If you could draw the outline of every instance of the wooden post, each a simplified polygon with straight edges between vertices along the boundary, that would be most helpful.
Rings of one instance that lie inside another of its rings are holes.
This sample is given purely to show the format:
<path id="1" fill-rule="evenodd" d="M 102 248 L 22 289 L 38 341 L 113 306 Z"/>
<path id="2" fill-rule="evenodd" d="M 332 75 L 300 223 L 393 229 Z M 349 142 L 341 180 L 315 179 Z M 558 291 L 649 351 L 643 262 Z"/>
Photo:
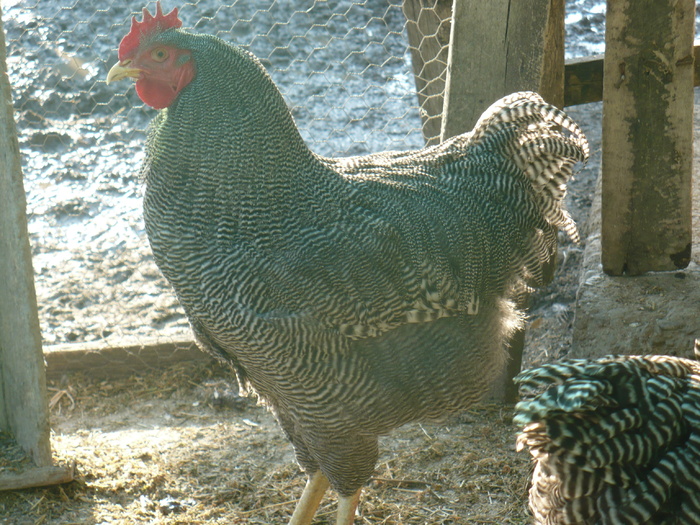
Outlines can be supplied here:
<path id="1" fill-rule="evenodd" d="M 537 91 L 551 103 L 563 108 L 564 96 L 564 0 L 533 0 L 526 2 L 519 0 L 454 0 L 442 133 L 442 140 L 470 130 L 487 107 L 504 95 L 523 90 Z"/>
<path id="2" fill-rule="evenodd" d="M 13 115 L 10 86 L 6 69 L 6 51 L 0 11 L 0 379 L 2 391 L 0 410 L 0 421 L 4 430 L 8 430 L 31 457 L 37 466 L 44 467 L 52 464 L 49 436 L 49 426 L 44 365 L 33 277 L 33 272 L 27 228 L 25 195 L 23 185 L 18 143 Z"/>
<path id="3" fill-rule="evenodd" d="M 526 2 L 515 0 L 454 0 L 453 15 L 441 136 L 441 140 L 470 131 L 485 109 L 502 96 L 518 91 L 531 90 L 539 92 L 546 100 L 560 107 L 564 105 L 564 0 L 533 0 Z M 520 371 L 525 337 L 524 331 L 518 331 L 510 342 L 510 360 L 502 377 L 494 386 L 489 397 L 493 400 L 513 402 L 517 399 L 517 390 L 511 379 Z M 553 262 L 544 269 L 547 281 L 551 279 L 555 266 Z M 525 298 L 518 307 L 527 308 L 527 302 Z"/>
<path id="4" fill-rule="evenodd" d="M 423 134 L 427 145 L 439 144 L 440 138 L 446 73 L 452 9 L 452 0 L 404 0 L 403 11 L 407 21 L 407 29 L 409 45 L 411 51 L 414 76 L 419 102 Z"/>
<path id="5" fill-rule="evenodd" d="M 691 197 L 693 113 L 694 37 L 695 0 L 657 0 L 650 2 L 616 0 L 607 2 L 606 31 L 606 51 L 604 59 L 602 189 L 602 259 L 604 272 L 614 275 L 637 275 L 650 271 L 675 270 L 689 265 L 691 245 Z"/>

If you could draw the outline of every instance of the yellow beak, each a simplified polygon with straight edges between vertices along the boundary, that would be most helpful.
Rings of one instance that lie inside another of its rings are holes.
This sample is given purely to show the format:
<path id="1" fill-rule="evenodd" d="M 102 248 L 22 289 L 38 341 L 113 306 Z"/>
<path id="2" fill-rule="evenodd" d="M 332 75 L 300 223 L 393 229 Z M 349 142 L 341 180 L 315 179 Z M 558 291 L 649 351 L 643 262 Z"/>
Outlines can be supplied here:
<path id="1" fill-rule="evenodd" d="M 109 84 L 112 82 L 120 80 L 127 77 L 137 79 L 141 77 L 142 69 L 129 67 L 132 61 L 128 59 L 114 65 L 108 73 L 106 83 Z"/>

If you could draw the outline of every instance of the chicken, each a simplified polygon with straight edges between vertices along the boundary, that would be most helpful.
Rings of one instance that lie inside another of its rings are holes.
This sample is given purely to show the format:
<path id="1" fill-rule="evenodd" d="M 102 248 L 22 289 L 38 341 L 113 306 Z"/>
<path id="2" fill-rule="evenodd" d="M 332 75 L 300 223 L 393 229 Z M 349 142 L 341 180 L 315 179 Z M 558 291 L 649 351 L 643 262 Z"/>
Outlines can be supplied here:
<path id="1" fill-rule="evenodd" d="M 699 523 L 700 508 L 700 362 L 671 356 L 618 356 L 592 360 L 568 360 L 524 372 L 516 378 L 525 397 L 516 407 L 515 422 L 524 428 L 518 438 L 518 449 L 528 448 L 536 461 L 530 490 L 530 507 L 538 525 L 592 524 L 609 525 L 691 525 Z"/>
<path id="2" fill-rule="evenodd" d="M 588 145 L 576 123 L 534 93 L 516 93 L 497 102 L 484 114 L 472 132 L 422 150 L 333 159 L 316 155 L 306 146 L 278 89 L 253 54 L 215 37 L 184 32 L 175 10 L 165 16 L 158 5 L 155 17 L 144 9 L 143 22 L 135 20 L 119 47 L 119 61 L 108 73 L 107 82 L 133 77 L 142 102 L 161 111 L 151 125 L 142 172 L 146 184 L 144 210 L 147 233 L 157 265 L 173 287 L 187 315 L 199 346 L 234 369 L 242 390 L 256 393 L 268 406 L 293 445 L 298 463 L 310 477 L 290 524 L 309 524 L 329 484 L 339 495 L 337 524 L 352 524 L 361 489 L 373 473 L 378 454 L 378 437 L 410 421 L 434 419 L 461 410 L 479 400 L 504 367 L 507 338 L 522 325 L 523 314 L 514 307 L 516 297 L 541 282 L 542 266 L 555 256 L 558 228 L 577 240 L 576 226 L 561 206 L 566 184 L 576 163 L 587 159 Z"/>

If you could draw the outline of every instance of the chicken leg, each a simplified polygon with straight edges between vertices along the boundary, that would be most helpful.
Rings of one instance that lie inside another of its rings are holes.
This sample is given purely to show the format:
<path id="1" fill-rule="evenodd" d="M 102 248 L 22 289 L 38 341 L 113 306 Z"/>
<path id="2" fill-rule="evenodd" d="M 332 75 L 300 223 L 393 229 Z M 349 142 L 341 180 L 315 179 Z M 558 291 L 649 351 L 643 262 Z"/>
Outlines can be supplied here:
<path id="1" fill-rule="evenodd" d="M 329 482 L 326 476 L 319 470 L 309 477 L 301 497 L 295 509 L 291 519 L 288 525 L 310 525 L 318 507 L 323 497 L 329 486 Z"/>
<path id="2" fill-rule="evenodd" d="M 329 481 L 321 471 L 317 471 L 313 475 L 309 477 L 301 497 L 295 509 L 291 519 L 288 525 L 310 525 L 323 497 L 329 486 Z M 361 493 L 361 489 L 358 489 L 352 496 L 339 496 L 338 501 L 336 525 L 353 525 L 355 514 Z"/>
<path id="3" fill-rule="evenodd" d="M 360 488 L 351 496 L 339 496 L 338 501 L 336 525 L 353 525 L 356 511 L 359 501 L 362 489 Z"/>

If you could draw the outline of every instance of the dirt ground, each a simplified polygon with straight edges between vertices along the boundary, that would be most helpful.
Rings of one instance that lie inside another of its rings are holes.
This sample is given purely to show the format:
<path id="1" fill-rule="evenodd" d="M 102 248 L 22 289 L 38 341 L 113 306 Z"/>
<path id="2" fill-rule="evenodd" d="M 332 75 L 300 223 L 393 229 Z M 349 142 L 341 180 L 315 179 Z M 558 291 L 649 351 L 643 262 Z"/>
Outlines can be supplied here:
<path id="1" fill-rule="evenodd" d="M 76 463 L 76 480 L 68 485 L 0 493 L 0 523 L 9 525 L 70 524 L 167 524 L 230 523 L 273 524 L 287 522 L 306 480 L 294 462 L 292 449 L 266 409 L 235 395 L 225 373 L 209 367 L 190 368 L 182 366 L 151 377 L 137 377 L 115 382 L 97 381 L 75 375 L 62 385 L 53 385 L 51 393 L 56 400 L 51 412 L 54 456 L 60 464 Z M 529 468 L 528 454 L 515 452 L 512 407 L 489 405 L 470 410 L 440 425 L 408 425 L 381 441 L 381 456 L 374 476 L 364 493 L 357 523 L 405 524 L 528 524 L 526 488 Z M 333 523 L 334 498 L 325 499 L 315 524 Z"/>

